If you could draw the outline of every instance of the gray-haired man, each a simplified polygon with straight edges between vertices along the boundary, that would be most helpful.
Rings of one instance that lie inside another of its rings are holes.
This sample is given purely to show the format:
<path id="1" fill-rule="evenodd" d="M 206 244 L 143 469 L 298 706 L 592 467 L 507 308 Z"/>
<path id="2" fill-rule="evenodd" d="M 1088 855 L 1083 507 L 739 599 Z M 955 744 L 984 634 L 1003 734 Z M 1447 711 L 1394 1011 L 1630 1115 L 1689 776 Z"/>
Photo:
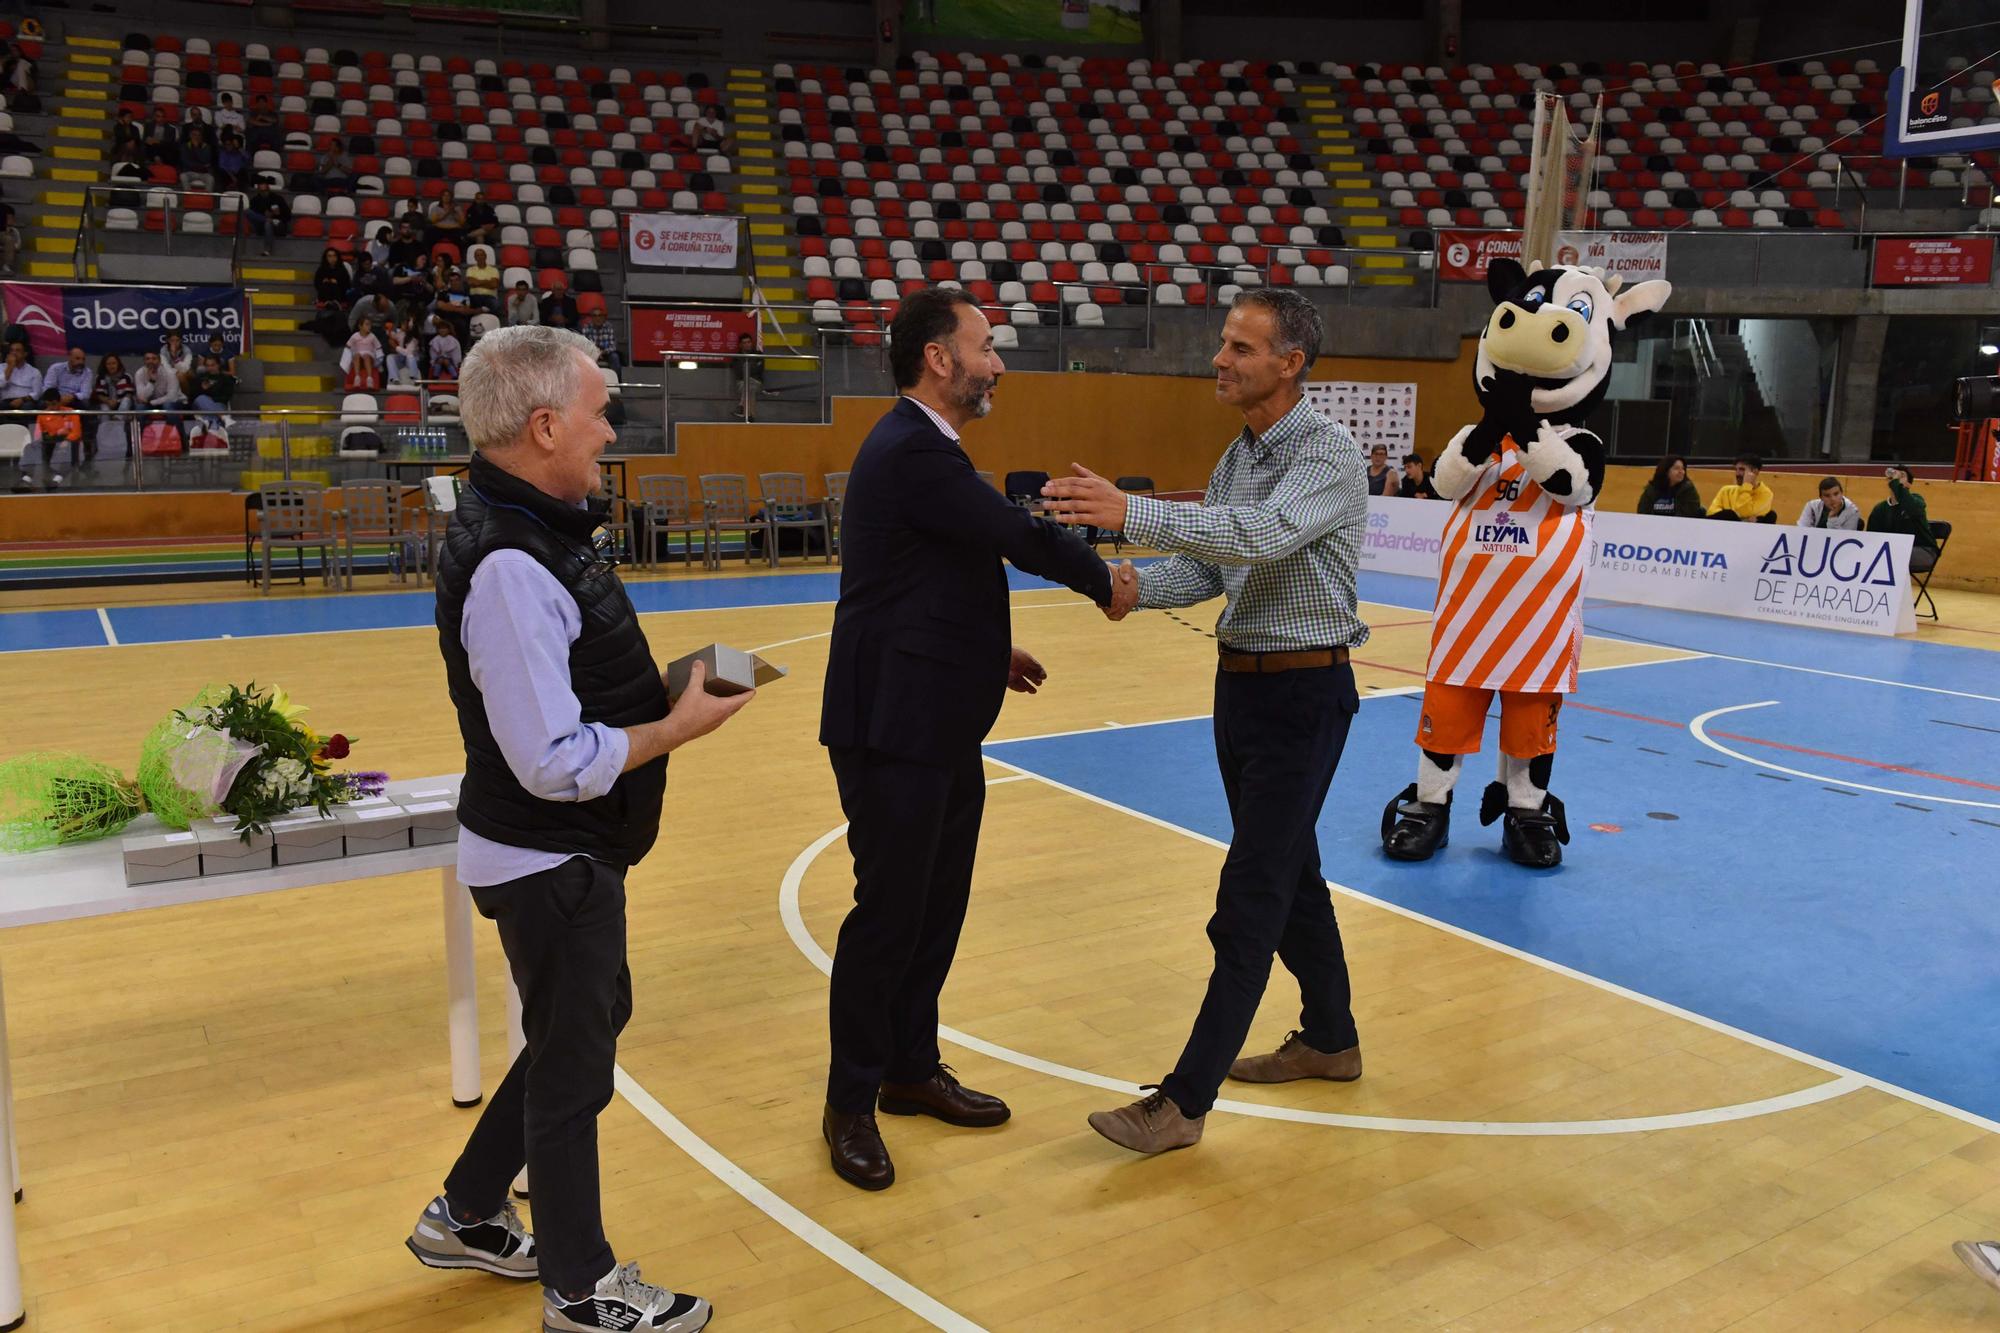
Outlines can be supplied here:
<path id="1" fill-rule="evenodd" d="M 606 1329 L 691 1333 L 711 1318 L 709 1303 L 641 1282 L 636 1264 L 618 1265 L 602 1229 L 595 1119 L 612 1097 L 616 1039 L 633 1010 L 625 955 L 625 875 L 653 846 L 662 810 L 668 752 L 717 728 L 753 696 L 709 696 L 699 664 L 675 707 L 613 564 L 601 559 L 592 539 L 605 520 L 598 460 L 614 433 L 605 420 L 607 393 L 590 340 L 552 328 L 522 326 L 488 333 L 467 357 L 458 383 L 463 425 L 476 450 L 437 571 L 436 616 L 449 687 L 466 750 L 457 872 L 483 915 L 495 921 L 522 1001 L 526 1048 L 500 1083 L 439 1194 L 421 1216 L 407 1244 L 422 1263 L 543 1281 L 545 1333 Z M 539 1238 L 528 1236 L 505 1195 L 524 1164 L 530 1168 Z"/>
<path id="2" fill-rule="evenodd" d="M 1087 470 L 1047 484 L 1048 508 L 1064 521 L 1124 532 L 1133 542 L 1176 553 L 1141 573 L 1133 594 L 1121 584 L 1106 615 L 1119 620 L 1132 607 L 1184 607 L 1222 595 L 1228 601 L 1217 622 L 1220 655 L 1213 707 L 1215 746 L 1234 831 L 1208 930 L 1216 960 L 1201 1008 L 1177 1066 L 1148 1098 L 1088 1117 L 1092 1128 L 1123 1147 L 1149 1154 L 1196 1144 L 1224 1077 L 1271 1083 L 1311 1077 L 1348 1081 L 1360 1076 L 1361 1063 L 1342 941 L 1321 867 L 1314 828 L 1359 703 L 1348 652 L 1369 637 L 1357 613 L 1356 574 L 1367 512 L 1366 465 L 1350 434 L 1303 399 L 1303 383 L 1323 342 L 1319 313 L 1301 293 L 1282 288 L 1247 291 L 1232 305 L 1215 358 L 1218 400 L 1240 409 L 1246 426 L 1223 454 L 1199 507 L 1124 494 Z M 1274 951 L 1299 981 L 1303 1003 L 1300 1025 L 1274 1053 L 1238 1059 L 1267 983 Z"/>

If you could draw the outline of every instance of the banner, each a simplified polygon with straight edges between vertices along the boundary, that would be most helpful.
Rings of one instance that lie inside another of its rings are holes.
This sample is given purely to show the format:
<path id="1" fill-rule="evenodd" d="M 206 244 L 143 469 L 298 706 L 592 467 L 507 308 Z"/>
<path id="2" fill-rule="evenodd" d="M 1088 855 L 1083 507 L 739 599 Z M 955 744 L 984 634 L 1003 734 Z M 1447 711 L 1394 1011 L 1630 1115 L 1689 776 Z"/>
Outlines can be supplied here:
<path id="1" fill-rule="evenodd" d="M 1995 245 L 1993 236 L 1964 236 L 1934 237 L 1878 237 L 1875 242 L 1871 284 L 1877 286 L 1932 285 L 1989 285 L 1992 279 Z"/>
<path id="2" fill-rule="evenodd" d="M 1630 283 L 1666 277 L 1668 235 L 1664 232 L 1564 232 L 1558 233 L 1554 263 L 1559 266 L 1579 266 L 1600 268 L 1609 276 L 1620 276 Z"/>
<path id="3" fill-rule="evenodd" d="M 734 269 L 738 263 L 739 218 L 666 213 L 627 215 L 627 258 L 632 265 L 647 267 L 684 267 Z"/>
<path id="4" fill-rule="evenodd" d="M 25 328 L 35 358 L 62 357 L 70 347 L 79 347 L 94 357 L 113 352 L 129 359 L 160 346 L 169 332 L 180 332 L 191 350 L 205 350 L 211 335 L 220 331 L 229 355 L 242 353 L 247 325 L 244 292 L 231 287 L 126 287 L 20 282 L 6 282 L 3 286 L 6 325 Z"/>
<path id="5" fill-rule="evenodd" d="M 729 309 L 671 308 L 632 306 L 628 308 L 631 325 L 631 350 L 634 363 L 659 364 L 671 353 L 673 359 L 725 364 L 737 352 L 740 338 L 749 337 L 753 348 L 761 349 L 757 319 L 753 311 Z"/>
<path id="6" fill-rule="evenodd" d="M 1732 523 L 1599 511 L 1595 514 L 1585 594 L 1591 599 L 1720 614 L 1756 620 L 1884 635 L 1915 632 L 1909 589 L 1910 535 L 1835 531 L 1770 524 Z M 1361 555 L 1363 569 L 1435 579 L 1439 570 L 1442 528 L 1454 506 L 1438 501 L 1371 496 Z"/>
<path id="7" fill-rule="evenodd" d="M 1415 382 L 1364 382 L 1330 381 L 1308 383 L 1305 387 L 1306 400 L 1330 420 L 1344 424 L 1365 455 L 1378 443 L 1387 448 L 1393 462 L 1414 450 L 1416 387 Z"/>
<path id="8" fill-rule="evenodd" d="M 1489 261 L 1502 257 L 1520 259 L 1521 235 L 1518 231 L 1483 232 L 1443 230 L 1438 233 L 1438 254 L 1439 276 L 1444 281 L 1485 283 Z"/>
<path id="9" fill-rule="evenodd" d="M 993 42 L 1084 43 L 1095 45 L 1138 44 L 1142 38 L 1139 0 L 904 0 L 904 24 L 909 35 L 971 37 Z"/>

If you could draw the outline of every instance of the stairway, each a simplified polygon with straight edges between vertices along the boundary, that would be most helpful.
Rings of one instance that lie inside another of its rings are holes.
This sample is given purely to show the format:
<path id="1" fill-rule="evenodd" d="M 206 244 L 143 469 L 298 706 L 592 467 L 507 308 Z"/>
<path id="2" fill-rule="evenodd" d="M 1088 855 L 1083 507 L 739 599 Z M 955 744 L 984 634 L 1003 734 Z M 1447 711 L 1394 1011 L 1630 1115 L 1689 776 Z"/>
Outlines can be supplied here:
<path id="1" fill-rule="evenodd" d="M 49 108 L 54 112 L 39 125 L 28 125 L 29 118 L 16 116 L 16 131 L 45 144 L 47 168 L 29 200 L 17 207 L 17 224 L 22 232 L 22 273 L 27 277 L 76 281 L 74 258 L 77 235 L 86 195 L 82 187 L 103 182 L 108 155 L 115 61 L 120 50 L 117 42 L 100 38 L 69 36 L 61 44 L 62 68 Z"/>
<path id="2" fill-rule="evenodd" d="M 1330 216 L 1341 227 L 1350 247 L 1395 252 L 1373 255 L 1346 256 L 1353 283 L 1360 286 L 1413 286 L 1419 281 L 1410 255 L 1398 249 L 1399 237 L 1377 183 L 1361 160 L 1332 85 L 1301 78 L 1297 83 L 1295 96 L 1303 111 L 1304 127 L 1320 169 L 1326 174 L 1334 195 L 1327 205 Z"/>
<path id="3" fill-rule="evenodd" d="M 795 237 L 791 235 L 790 212 L 784 198 L 788 185 L 779 161 L 769 72 L 761 69 L 731 68 L 726 86 L 731 102 L 730 117 L 735 139 L 740 205 L 748 219 L 754 285 L 775 306 L 801 305 L 804 291 Z M 781 309 L 770 313 L 788 340 L 807 351 L 812 347 L 811 327 L 806 311 Z M 776 387 L 773 377 L 818 370 L 810 358 L 771 356 L 765 360 L 766 388 Z M 774 344 L 766 329 L 766 346 Z M 745 301 L 754 294 L 746 289 Z"/>

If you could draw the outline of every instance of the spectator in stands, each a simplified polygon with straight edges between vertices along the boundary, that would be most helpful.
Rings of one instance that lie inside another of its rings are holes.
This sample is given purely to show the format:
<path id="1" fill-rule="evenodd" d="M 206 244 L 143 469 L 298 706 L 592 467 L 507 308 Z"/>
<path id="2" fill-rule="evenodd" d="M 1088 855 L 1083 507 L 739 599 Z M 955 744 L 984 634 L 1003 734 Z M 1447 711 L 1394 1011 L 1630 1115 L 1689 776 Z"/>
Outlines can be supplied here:
<path id="1" fill-rule="evenodd" d="M 238 363 L 239 357 L 228 352 L 224 336 L 221 332 L 212 333 L 208 341 L 204 356 L 213 358 L 219 361 L 225 373 L 234 376 L 239 374 Z"/>
<path id="2" fill-rule="evenodd" d="M 1427 473 L 1425 461 L 1420 454 L 1413 452 L 1406 455 L 1403 460 L 1403 475 L 1399 483 L 1398 494 L 1403 498 L 1441 499 Z"/>
<path id="3" fill-rule="evenodd" d="M 112 128 L 112 141 L 114 149 L 128 143 L 143 145 L 145 138 L 145 128 L 137 122 L 133 107 L 128 104 L 120 106 Z"/>
<path id="4" fill-rule="evenodd" d="M 516 280 L 515 287 L 505 304 L 504 325 L 540 324 L 540 306 L 526 279 Z"/>
<path id="5" fill-rule="evenodd" d="M 615 330 L 602 307 L 592 310 L 584 319 L 581 330 L 598 348 L 598 364 L 615 370 L 620 368 L 621 362 Z"/>
<path id="6" fill-rule="evenodd" d="M 51 389 L 57 390 L 62 407 L 67 408 L 88 407 L 95 387 L 95 376 L 88 366 L 86 354 L 81 347 L 70 347 L 66 361 L 52 363 L 44 374 L 41 387 L 44 394 Z"/>
<path id="7" fill-rule="evenodd" d="M 286 236 L 289 232 L 291 215 L 290 206 L 284 194 L 269 177 L 259 177 L 248 199 L 246 207 L 246 217 L 251 230 L 263 239 L 262 252 L 267 255 L 272 252 L 272 240 Z"/>
<path id="8" fill-rule="evenodd" d="M 464 240 L 469 245 L 476 244 L 493 245 L 497 240 L 500 226 L 496 211 L 487 201 L 484 190 L 476 191 L 465 213 Z"/>
<path id="9" fill-rule="evenodd" d="M 432 306 L 431 314 L 441 324 L 448 324 L 454 333 L 462 339 L 466 336 L 474 310 L 466 281 L 462 272 L 454 268 L 444 287 L 438 292 Z"/>
<path id="10" fill-rule="evenodd" d="M 254 152 L 267 149 L 276 151 L 282 147 L 283 139 L 282 123 L 268 94 L 258 94 L 253 100 L 245 135 L 248 146 Z"/>
<path id="11" fill-rule="evenodd" d="M 386 380 L 391 383 L 414 385 L 422 378 L 419 363 L 419 342 L 415 318 L 411 318 L 397 322 L 391 322 L 386 331 L 387 337 Z"/>
<path id="12" fill-rule="evenodd" d="M 100 359 L 93 395 L 93 406 L 101 412 L 121 414 L 114 417 L 99 418 L 97 430 L 92 433 L 100 439 L 105 435 L 105 427 L 111 427 L 113 439 L 119 434 L 125 435 L 127 457 L 132 453 L 132 441 L 129 433 L 131 421 L 130 414 L 136 402 L 136 387 L 132 376 L 125 371 L 121 358 L 114 353 L 107 353 Z"/>
<path id="13" fill-rule="evenodd" d="M 407 217 L 398 220 L 395 231 L 389 242 L 384 262 L 393 270 L 409 269 L 421 272 L 429 261 L 429 248 L 412 220 Z"/>
<path id="14" fill-rule="evenodd" d="M 204 129 L 213 144 L 215 136 L 215 127 L 206 109 L 198 103 L 185 105 L 181 114 L 180 127 L 182 139 L 184 143 L 189 130 L 197 125 Z"/>
<path id="15" fill-rule="evenodd" d="M 201 367 L 195 376 L 192 385 L 194 406 L 208 414 L 201 423 L 204 430 L 225 430 L 234 423 L 228 413 L 236 387 L 235 378 L 224 370 L 216 357 L 208 356 L 202 359 Z"/>
<path id="16" fill-rule="evenodd" d="M 354 162 L 347 152 L 344 140 L 336 136 L 330 139 L 316 166 L 315 176 L 322 193 L 352 193 L 356 178 Z"/>
<path id="17" fill-rule="evenodd" d="M 27 345 L 18 341 L 8 344 L 4 366 L 4 373 L 0 373 L 0 410 L 32 415 L 39 408 L 43 375 L 29 360 Z"/>
<path id="18" fill-rule="evenodd" d="M 185 398 L 178 376 L 164 364 L 159 351 L 149 350 L 144 354 L 142 366 L 134 377 L 136 407 L 142 412 L 155 413 L 166 413 L 185 402 Z M 181 419 L 176 415 L 169 415 L 167 420 L 178 429 Z"/>
<path id="19" fill-rule="evenodd" d="M 214 119 L 216 129 L 219 135 L 232 131 L 241 136 L 246 128 L 246 122 L 236 94 L 226 91 L 219 94 Z"/>
<path id="20" fill-rule="evenodd" d="M 429 377 L 433 380 L 456 381 L 463 358 L 462 347 L 449 322 L 440 320 L 428 343 Z"/>
<path id="21" fill-rule="evenodd" d="M 144 143 L 147 160 L 151 163 L 178 168 L 180 139 L 178 128 L 169 120 L 166 108 L 156 106 L 145 133 Z"/>
<path id="22" fill-rule="evenodd" d="M 432 294 L 434 299 L 448 290 L 454 267 L 448 256 L 448 252 L 438 251 L 428 255 L 424 270 L 425 285 Z"/>
<path id="23" fill-rule="evenodd" d="M 42 392 L 41 410 L 37 416 L 34 431 L 41 448 L 41 472 L 46 488 L 63 485 L 63 475 L 51 472 L 51 462 L 58 447 L 67 440 L 69 446 L 71 471 L 76 472 L 82 465 L 83 438 L 81 420 L 73 405 L 64 403 L 62 393 L 53 387 Z"/>
<path id="24" fill-rule="evenodd" d="M 1704 511 L 1695 484 L 1688 478 L 1684 457 L 1669 454 L 1658 466 L 1642 492 L 1636 512 L 1656 516 L 1703 517 Z"/>
<path id="25" fill-rule="evenodd" d="M 1735 521 L 1776 522 L 1775 501 L 1771 488 L 1760 481 L 1761 459 L 1751 455 L 1740 455 L 1735 461 L 1735 483 L 1722 486 L 1708 507 L 1707 515 L 1711 518 Z"/>
<path id="26" fill-rule="evenodd" d="M 228 190 L 242 189 L 250 183 L 250 160 L 241 137 L 234 129 L 221 131 L 216 152 L 216 174 L 221 188 Z"/>
<path id="27" fill-rule="evenodd" d="M 15 263 L 21 242 L 21 236 L 15 221 L 15 214 L 12 205 L 0 200 L 0 276 L 13 276 Z"/>
<path id="28" fill-rule="evenodd" d="M 216 153 L 204 126 L 194 125 L 187 128 L 180 149 L 180 185 L 182 189 L 192 191 L 209 191 L 215 188 Z"/>
<path id="29" fill-rule="evenodd" d="M 350 392 L 362 391 L 371 392 L 381 389 L 382 384 L 381 366 L 383 355 L 382 345 L 374 332 L 374 321 L 368 317 L 362 317 L 346 344 L 344 386 Z"/>
<path id="30" fill-rule="evenodd" d="M 492 247 L 487 245 L 472 245 L 468 251 L 468 264 L 464 273 L 470 303 L 475 310 L 498 314 L 501 306 L 499 292 L 502 274 L 494 264 Z"/>
<path id="31" fill-rule="evenodd" d="M 17 41 L 8 41 L 4 60 L 0 60 L 0 92 L 9 108 L 23 109 L 22 100 L 24 96 L 32 98 L 35 93 L 38 77 L 38 68 L 33 58 L 29 56 Z M 37 101 L 33 107 L 40 108 Z"/>
<path id="32" fill-rule="evenodd" d="M 323 250 L 321 261 L 314 274 L 315 302 L 321 306 L 347 304 L 355 278 L 337 250 L 330 247 Z"/>
<path id="33" fill-rule="evenodd" d="M 390 273 L 390 294 L 400 313 L 427 310 L 433 298 L 427 271 L 423 267 L 391 266 Z"/>
<path id="34" fill-rule="evenodd" d="M 1797 525 L 1803 527 L 1855 531 L 1863 530 L 1863 520 L 1857 505 L 1846 499 L 1840 479 L 1829 476 L 1820 481 L 1817 499 L 1809 500 L 1802 509 Z"/>
<path id="35" fill-rule="evenodd" d="M 1394 483 L 1394 475 L 1389 468 L 1387 446 L 1377 442 L 1370 449 L 1367 477 L 1368 493 L 1374 497 L 1392 493 L 1390 488 Z"/>
<path id="36" fill-rule="evenodd" d="M 394 286 L 388 270 L 375 262 L 371 255 L 365 252 L 359 256 L 355 266 L 353 284 L 350 290 L 349 300 L 359 300 L 362 296 L 370 294 L 380 295 L 387 300 L 393 300 Z"/>
<path id="37" fill-rule="evenodd" d="M 394 316 L 388 299 L 379 293 L 370 292 L 356 300 L 349 312 L 349 330 L 357 330 L 365 319 L 379 325 L 389 322 Z"/>
<path id="38" fill-rule="evenodd" d="M 562 326 L 575 330 L 580 322 L 576 302 L 567 289 L 566 280 L 558 274 L 553 280 L 553 285 L 540 302 L 541 323 Z M 554 318 L 558 314 L 562 315 L 560 319 Z"/>
<path id="39" fill-rule="evenodd" d="M 183 393 L 188 392 L 196 367 L 192 352 L 185 344 L 183 337 L 179 332 L 170 332 L 163 341 L 162 359 L 166 366 L 176 375 Z"/>
<path id="40" fill-rule="evenodd" d="M 1867 523 L 1868 532 L 1907 533 L 1913 537 L 1910 565 L 1911 571 L 1924 571 L 1933 567 L 1937 557 L 1937 541 L 1928 519 L 1926 501 L 1913 490 L 1913 474 L 1902 464 L 1893 464 L 1884 471 L 1890 496 L 1874 506 Z"/>
<path id="41" fill-rule="evenodd" d="M 729 144 L 726 125 L 719 107 L 711 105 L 702 108 L 691 130 L 693 147 L 697 152 L 706 153 L 726 152 Z"/>
<path id="42" fill-rule="evenodd" d="M 462 246 L 467 216 L 460 202 L 449 194 L 443 194 L 433 201 L 427 213 L 427 244 L 434 247 L 442 241 L 455 246 Z"/>
<path id="43" fill-rule="evenodd" d="M 764 360 L 750 334 L 740 335 L 732 368 L 737 400 L 735 413 L 753 422 L 757 398 L 762 390 Z"/>
<path id="44" fill-rule="evenodd" d="M 114 145 L 106 176 L 112 183 L 144 181 L 146 175 L 147 161 L 142 142 L 128 141 Z"/>
<path id="45" fill-rule="evenodd" d="M 377 265 L 386 266 L 390 263 L 395 234 L 394 228 L 385 222 L 376 228 L 367 243 L 365 252 Z"/>

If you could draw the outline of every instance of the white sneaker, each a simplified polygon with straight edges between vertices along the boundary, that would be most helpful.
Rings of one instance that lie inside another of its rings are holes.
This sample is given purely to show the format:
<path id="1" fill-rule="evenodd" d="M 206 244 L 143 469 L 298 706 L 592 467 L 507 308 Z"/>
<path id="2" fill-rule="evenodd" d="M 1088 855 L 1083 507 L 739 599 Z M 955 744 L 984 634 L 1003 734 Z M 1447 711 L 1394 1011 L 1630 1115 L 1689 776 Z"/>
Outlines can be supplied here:
<path id="1" fill-rule="evenodd" d="M 445 1197 L 439 1195 L 426 1207 L 405 1243 L 416 1258 L 429 1267 L 444 1269 L 475 1269 L 508 1278 L 525 1279 L 539 1275 L 534 1239 L 525 1228 L 512 1202 L 504 1203 L 500 1213 L 476 1223 L 462 1224 L 452 1217 Z"/>
<path id="2" fill-rule="evenodd" d="M 651 1333 L 694 1333 L 707 1325 L 714 1311 L 706 1299 L 674 1292 L 640 1281 L 637 1262 L 616 1266 L 598 1282 L 591 1296 L 569 1304 L 553 1288 L 544 1287 L 543 1333 L 593 1333 L 598 1330 L 645 1330 Z"/>

